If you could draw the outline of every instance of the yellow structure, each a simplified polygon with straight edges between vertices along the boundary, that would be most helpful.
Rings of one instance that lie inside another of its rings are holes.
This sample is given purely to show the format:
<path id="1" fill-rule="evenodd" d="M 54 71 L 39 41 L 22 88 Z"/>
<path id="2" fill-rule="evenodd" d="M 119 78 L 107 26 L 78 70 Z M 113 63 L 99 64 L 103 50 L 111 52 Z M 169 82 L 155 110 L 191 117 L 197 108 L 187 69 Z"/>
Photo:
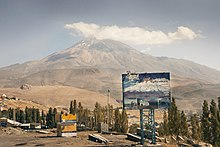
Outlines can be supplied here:
<path id="1" fill-rule="evenodd" d="M 62 132 L 76 132 L 76 125 L 74 124 L 75 125 L 68 126 L 64 126 L 61 128 Z"/>
<path id="2" fill-rule="evenodd" d="M 77 120 L 76 115 L 77 114 L 69 114 L 65 115 L 67 114 L 62 114 L 61 117 L 61 121 L 63 122 L 76 121 Z"/>
<path id="3" fill-rule="evenodd" d="M 76 114 L 67 114 L 69 115 L 62 114 L 61 117 L 61 123 L 60 121 L 57 125 L 57 136 L 64 137 L 62 136 L 69 137 L 73 137 L 77 136 L 77 127 Z"/>

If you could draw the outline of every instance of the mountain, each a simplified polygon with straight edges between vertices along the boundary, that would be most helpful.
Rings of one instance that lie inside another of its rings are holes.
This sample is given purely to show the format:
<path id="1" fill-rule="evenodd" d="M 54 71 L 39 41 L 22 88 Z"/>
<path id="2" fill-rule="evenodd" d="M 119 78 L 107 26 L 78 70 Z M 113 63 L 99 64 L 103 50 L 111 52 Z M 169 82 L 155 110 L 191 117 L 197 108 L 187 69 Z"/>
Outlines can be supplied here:
<path id="1" fill-rule="evenodd" d="M 120 42 L 115 41 L 111 40 L 104 40 L 88 39 L 82 41 L 71 47 L 67 49 L 50 55 L 38 61 L 32 61 L 21 64 L 17 64 L 6 67 L 0 69 L 0 76 L 1 82 L 5 80 L 16 80 L 22 78 L 26 78 L 32 76 L 36 76 L 37 72 L 42 76 L 48 75 L 51 71 L 56 72 L 62 72 L 63 69 L 67 70 L 76 74 L 78 73 L 80 74 L 83 72 L 85 75 L 88 71 L 88 74 L 93 73 L 104 74 L 114 72 L 121 73 L 129 70 L 136 72 L 143 71 L 141 72 L 156 71 L 171 71 L 171 73 L 179 77 L 185 78 L 189 78 L 206 82 L 216 83 L 220 82 L 219 75 L 220 77 L 220 72 L 202 65 L 200 65 L 190 61 L 179 59 L 160 57 L 154 57 L 140 52 Z M 3 84 L 1 85 L 7 86 L 7 84 Z"/>
<path id="2" fill-rule="evenodd" d="M 183 89 L 187 89 L 187 86 L 191 87 L 195 89 L 194 85 L 210 85 L 220 83 L 220 71 L 187 60 L 162 57 L 154 57 L 150 55 L 142 53 L 127 45 L 117 41 L 109 40 L 86 39 L 69 48 L 52 54 L 40 60 L 32 61 L 21 64 L 17 64 L 6 67 L 0 69 L 0 87 L 10 88 L 19 87 L 23 84 L 28 84 L 36 86 L 55 85 L 70 86 L 83 89 L 104 93 L 110 88 L 112 96 L 119 99 L 121 98 L 121 74 L 127 71 L 138 72 L 146 72 L 169 71 L 171 72 L 172 87 L 179 87 Z M 181 94 L 177 94 L 174 92 L 180 99 L 187 95 Z M 200 96 L 196 95 L 199 99 Z M 175 89 L 178 91 L 178 88 Z"/>

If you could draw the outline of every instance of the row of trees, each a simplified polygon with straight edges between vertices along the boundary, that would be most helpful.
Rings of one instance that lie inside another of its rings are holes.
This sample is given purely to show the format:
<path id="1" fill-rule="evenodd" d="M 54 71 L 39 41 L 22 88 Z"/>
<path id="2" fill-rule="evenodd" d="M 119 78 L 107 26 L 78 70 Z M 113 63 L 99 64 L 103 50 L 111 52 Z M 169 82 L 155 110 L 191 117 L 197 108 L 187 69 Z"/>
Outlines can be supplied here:
<path id="1" fill-rule="evenodd" d="M 46 116 L 46 126 L 50 127 L 48 128 L 53 128 L 57 127 L 56 114 L 58 114 L 57 109 L 55 108 L 53 109 L 50 107 Z M 45 117 L 44 112 L 42 115 L 44 115 L 44 119 Z M 45 125 L 45 122 L 44 123 Z"/>
<path id="2" fill-rule="evenodd" d="M 176 105 L 175 100 L 173 97 L 171 104 L 171 105 L 168 110 L 168 116 L 166 111 L 164 111 L 164 121 L 159 130 L 160 134 L 163 135 L 176 135 L 189 136 L 188 126 L 187 122 L 187 118 L 184 112 L 183 111 L 179 111 Z"/>
<path id="3" fill-rule="evenodd" d="M 97 128 L 98 124 L 101 122 L 107 123 L 112 130 L 119 132 L 126 133 L 128 129 L 128 123 L 127 114 L 125 110 L 121 110 L 123 111 L 121 113 L 118 108 L 114 110 L 112 105 L 105 106 L 101 106 L 98 102 L 96 102 L 95 107 L 92 111 L 86 108 L 83 108 L 82 104 L 79 102 L 77 107 L 77 103 L 75 99 L 74 101 L 71 101 L 69 110 L 71 114 L 77 114 L 77 118 L 78 122 L 83 124 L 91 128 Z"/>
<path id="4" fill-rule="evenodd" d="M 119 109 L 116 109 L 115 112 L 115 119 L 114 130 L 118 132 L 127 133 L 128 127 L 128 122 L 126 110 L 123 109 L 121 114 L 119 111 Z"/>
<path id="5" fill-rule="evenodd" d="M 18 108 L 14 109 L 15 108 L 9 108 L 8 110 L 5 114 L 5 116 L 9 118 L 10 119 L 15 120 L 22 123 L 41 123 L 41 122 L 43 119 L 42 115 L 40 113 L 40 110 L 35 108 L 30 108 L 26 107 L 24 111 Z M 42 114 L 43 112 L 43 111 L 41 112 Z"/>
<path id="6" fill-rule="evenodd" d="M 164 121 L 160 128 L 159 129 L 160 134 L 165 135 L 179 135 L 188 137 L 197 140 L 201 140 L 205 142 L 213 144 L 215 146 L 220 146 L 220 96 L 218 99 L 218 107 L 214 100 L 211 101 L 210 106 L 209 106 L 207 101 L 205 100 L 203 103 L 202 109 L 202 113 L 201 115 L 195 114 L 193 114 L 187 117 L 185 113 L 183 111 L 179 111 L 176 105 L 174 97 L 172 100 L 170 108 L 168 110 L 168 115 L 166 111 L 164 113 Z"/>
<path id="7" fill-rule="evenodd" d="M 209 103 L 205 100 L 203 104 L 202 110 L 201 123 L 201 139 L 206 142 L 213 144 L 215 146 L 220 146 L 220 96 L 218 99 L 218 108 L 216 103 L 213 99 L 211 102 L 209 107 L 208 104 Z"/>
<path id="8" fill-rule="evenodd" d="M 70 114 L 76 114 L 77 116 L 77 121 L 79 125 L 82 124 L 92 129 L 97 129 L 98 124 L 101 122 L 108 123 L 109 127 L 113 130 L 120 132 L 126 133 L 128 129 L 128 121 L 126 112 L 124 109 L 121 113 L 118 108 L 114 110 L 114 109 L 112 105 L 105 106 L 101 106 L 97 101 L 93 110 L 87 109 L 89 108 L 84 108 L 80 102 L 77 104 L 76 100 L 70 102 L 70 106 L 69 111 Z M 57 121 L 60 113 L 63 114 L 62 110 L 59 114 L 56 108 L 49 108 L 48 112 L 46 114 L 42 109 L 41 113 L 40 110 L 35 108 L 30 108 L 26 107 L 25 110 L 9 108 L 10 109 L 6 112 L 5 112 L 4 116 L 10 119 L 15 120 L 22 123 L 41 123 L 42 125 L 46 125 L 50 128 L 54 128 L 57 127 Z"/>

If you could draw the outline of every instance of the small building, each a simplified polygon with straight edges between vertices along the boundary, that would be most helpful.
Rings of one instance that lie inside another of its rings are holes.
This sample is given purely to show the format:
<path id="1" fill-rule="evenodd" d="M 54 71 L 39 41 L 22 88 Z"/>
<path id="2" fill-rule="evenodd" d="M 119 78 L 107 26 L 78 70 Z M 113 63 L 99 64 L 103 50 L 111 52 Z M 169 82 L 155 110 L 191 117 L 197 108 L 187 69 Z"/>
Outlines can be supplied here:
<path id="1" fill-rule="evenodd" d="M 57 136 L 62 137 L 76 137 L 77 135 L 77 127 L 76 114 L 62 114 L 61 117 L 61 122 L 58 122 L 57 127 Z"/>
<path id="2" fill-rule="evenodd" d="M 10 126 L 17 127 L 21 125 L 21 123 L 13 120 L 7 119 L 9 118 L 2 117 L 1 119 L 0 117 L 0 122 L 1 126 L 6 127 Z"/>
<path id="3" fill-rule="evenodd" d="M 8 108 L 5 106 L 0 106 L 0 111 L 8 111 Z"/>
<path id="4" fill-rule="evenodd" d="M 98 133 L 109 132 L 109 128 L 107 123 L 101 122 L 99 123 L 98 124 Z"/>
<path id="5" fill-rule="evenodd" d="M 0 126 L 3 127 L 7 127 L 7 118 L 3 117 L 1 118 L 0 119 Z"/>

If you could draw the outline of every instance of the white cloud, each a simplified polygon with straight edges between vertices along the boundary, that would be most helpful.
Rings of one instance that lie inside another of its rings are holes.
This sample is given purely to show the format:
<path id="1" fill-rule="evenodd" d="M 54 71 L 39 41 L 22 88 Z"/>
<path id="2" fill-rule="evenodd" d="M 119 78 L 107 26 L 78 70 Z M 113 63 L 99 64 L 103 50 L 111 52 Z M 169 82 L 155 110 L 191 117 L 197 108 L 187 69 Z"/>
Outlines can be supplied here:
<path id="1" fill-rule="evenodd" d="M 135 27 L 120 27 L 116 25 L 108 26 L 100 26 L 96 24 L 90 24 L 82 22 L 77 22 L 79 23 L 67 24 L 66 23 L 65 28 L 74 30 L 75 32 L 73 33 L 77 33 L 84 36 L 85 37 L 94 37 L 98 39 L 111 39 L 115 40 L 132 44 L 143 45 L 165 44 L 168 44 L 178 40 L 192 40 L 198 38 L 200 38 L 201 35 L 199 33 L 195 33 L 194 31 L 187 27 L 181 26 L 178 27 L 176 32 L 171 32 L 165 33 L 162 31 L 158 30 L 154 31 L 150 31 L 145 28 Z"/>
<path id="2" fill-rule="evenodd" d="M 177 31 L 173 33 L 168 33 L 168 35 L 171 39 L 176 40 L 185 40 L 183 39 L 188 40 L 192 40 L 200 36 L 201 35 L 197 34 L 190 29 L 186 27 L 181 26 L 179 27 L 178 27 Z"/>

